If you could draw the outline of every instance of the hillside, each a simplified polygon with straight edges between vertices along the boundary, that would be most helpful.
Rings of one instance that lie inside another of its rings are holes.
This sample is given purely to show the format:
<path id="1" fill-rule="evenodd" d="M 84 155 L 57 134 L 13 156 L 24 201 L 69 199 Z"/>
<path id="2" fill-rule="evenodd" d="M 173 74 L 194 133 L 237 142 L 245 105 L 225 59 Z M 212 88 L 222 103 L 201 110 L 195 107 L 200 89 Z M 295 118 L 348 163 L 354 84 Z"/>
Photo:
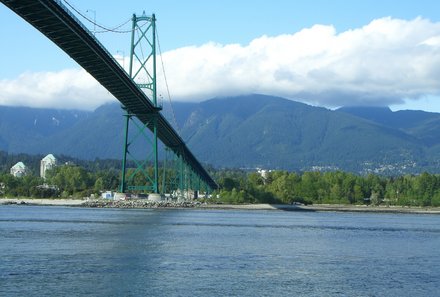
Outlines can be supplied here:
<path id="1" fill-rule="evenodd" d="M 419 139 L 424 144 L 428 146 L 434 146 L 440 144 L 440 118 L 440 114 L 421 111 L 407 110 L 392 112 L 389 108 L 381 107 L 344 107 L 337 110 L 339 111 L 357 116 L 385 126 L 400 130 Z"/>
<path id="2" fill-rule="evenodd" d="M 438 162 L 440 154 L 439 136 L 440 128 L 440 114 L 415 111 L 393 112 L 389 109 L 359 108 L 344 108 L 334 111 L 276 97 L 257 95 L 227 98 L 217 98 L 198 103 L 177 103 L 173 104 L 175 117 L 182 137 L 200 161 L 219 167 L 263 168 L 270 169 L 303 170 L 317 169 L 326 170 L 340 169 L 357 172 L 401 173 L 438 170 Z M 63 154 L 85 159 L 104 158 L 120 159 L 122 154 L 124 122 L 119 104 L 103 105 L 93 112 L 86 112 L 0 107 L 0 149 L 13 153 L 43 154 L 48 153 Z M 143 152 L 141 144 L 130 148 L 133 152 L 139 154 Z M 170 116 L 169 123 L 174 123 L 169 108 L 164 107 L 164 116 Z"/>
<path id="3" fill-rule="evenodd" d="M 221 166 L 256 167 L 299 170 L 314 166 L 331 169 L 336 167 L 352 171 L 360 171 L 372 164 L 391 164 L 400 163 L 409 164 L 424 157 L 424 150 L 417 139 L 399 130 L 372 122 L 344 113 L 311 106 L 281 98 L 254 95 L 242 97 L 215 99 L 203 102 L 189 115 L 183 130 L 183 135 L 196 154 L 203 160 Z"/>
<path id="4" fill-rule="evenodd" d="M 37 147 L 46 142 L 48 138 L 58 134 L 63 134 L 69 129 L 78 123 L 87 120 L 92 114 L 88 112 L 73 110 L 41 109 L 22 107 L 10 107 L 0 106 L 0 150 L 16 153 L 20 152 L 36 154 L 40 152 Z M 43 154 L 47 147 L 44 147 L 42 152 Z"/>

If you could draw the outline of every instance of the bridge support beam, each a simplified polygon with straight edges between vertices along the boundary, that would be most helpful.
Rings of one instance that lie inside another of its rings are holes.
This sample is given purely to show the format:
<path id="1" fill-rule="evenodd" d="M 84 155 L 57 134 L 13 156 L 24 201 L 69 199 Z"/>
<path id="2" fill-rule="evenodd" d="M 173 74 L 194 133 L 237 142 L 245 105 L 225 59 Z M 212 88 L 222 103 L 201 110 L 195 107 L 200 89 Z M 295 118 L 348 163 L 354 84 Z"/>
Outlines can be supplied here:
<path id="1" fill-rule="evenodd" d="M 157 101 L 156 70 L 156 42 L 155 15 L 146 17 L 145 13 L 141 16 L 132 15 L 133 25 L 132 29 L 129 74 L 132 79 L 144 92 L 153 103 L 154 111 L 144 115 L 148 119 L 146 124 L 140 124 L 136 117 L 127 110 L 125 115 L 126 121 L 122 167 L 120 192 L 133 191 L 147 191 L 157 194 L 164 194 L 173 192 L 177 193 L 178 199 L 195 199 L 200 189 L 200 177 L 191 167 L 183 148 L 175 147 L 169 149 L 165 147 L 162 176 L 159 173 L 158 130 L 158 114 L 162 108 Z M 133 141 L 139 139 L 147 139 L 146 148 L 150 153 L 142 160 L 133 156 Z M 174 166 L 169 166 L 175 170 L 167 169 L 167 155 L 169 151 L 173 152 L 174 159 L 172 162 Z M 134 123 L 138 130 L 134 137 L 130 138 L 128 133 L 133 133 L 129 126 Z M 128 168 L 130 160 L 134 162 L 134 168 Z M 148 127 L 151 132 L 147 135 Z"/>
<path id="2" fill-rule="evenodd" d="M 144 191 L 150 191 L 157 194 L 159 193 L 159 169 L 158 146 L 158 114 L 161 109 L 157 102 L 156 71 L 156 32 L 155 23 L 156 19 L 154 13 L 151 17 L 144 14 L 140 16 L 133 15 L 132 22 L 132 28 L 129 75 L 132 79 L 145 93 L 151 100 L 154 106 L 155 111 L 149 114 L 145 114 L 149 119 L 146 124 L 142 124 L 131 115 L 129 110 L 126 110 L 126 122 L 120 191 L 125 193 L 127 190 Z M 142 160 L 132 154 L 129 148 L 137 138 L 147 139 L 146 148 L 148 152 Z M 132 171 L 128 177 L 127 159 L 128 155 L 134 162 L 135 167 Z M 131 140 L 128 135 L 130 132 L 129 125 L 134 123 L 137 128 L 137 132 Z M 152 168 L 152 172 L 148 171 L 148 167 Z M 152 133 L 148 133 L 149 127 Z M 141 178 L 137 177 L 140 173 Z"/>

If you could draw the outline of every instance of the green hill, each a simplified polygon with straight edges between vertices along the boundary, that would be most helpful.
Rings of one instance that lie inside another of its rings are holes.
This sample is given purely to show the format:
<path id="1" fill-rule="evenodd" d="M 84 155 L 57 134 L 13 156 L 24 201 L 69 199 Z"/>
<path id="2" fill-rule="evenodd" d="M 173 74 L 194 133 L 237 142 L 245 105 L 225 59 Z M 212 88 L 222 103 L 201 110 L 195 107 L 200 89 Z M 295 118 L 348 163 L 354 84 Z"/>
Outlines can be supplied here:
<path id="1" fill-rule="evenodd" d="M 388 164 L 412 162 L 424 157 L 424 150 L 417 139 L 399 130 L 381 125 L 341 112 L 319 108 L 280 98 L 257 95 L 209 100 L 200 104 L 189 116 L 183 130 L 183 134 L 189 145 L 200 158 L 218 166 L 256 167 L 299 170 L 313 166 L 339 168 L 354 171 L 362 170 L 365 163 Z"/>
<path id="2" fill-rule="evenodd" d="M 334 111 L 308 105 L 277 97 L 258 95 L 212 99 L 199 103 L 175 103 L 173 112 L 165 105 L 163 113 L 171 123 L 177 122 L 179 132 L 198 159 L 219 168 L 228 167 L 298 170 L 331 170 L 338 169 L 357 172 L 396 173 L 419 172 L 425 170 L 438 173 L 440 156 L 440 114 L 415 111 L 393 112 L 386 108 L 344 108 Z M 0 149 L 13 153 L 45 154 L 51 152 L 85 159 L 108 158 L 120 159 L 122 155 L 124 121 L 119 103 L 102 106 L 93 112 L 61 111 L 0 107 Z M 145 149 L 141 143 L 130 147 L 134 154 L 143 154 Z M 46 125 L 34 125 L 37 114 L 40 123 Z"/>

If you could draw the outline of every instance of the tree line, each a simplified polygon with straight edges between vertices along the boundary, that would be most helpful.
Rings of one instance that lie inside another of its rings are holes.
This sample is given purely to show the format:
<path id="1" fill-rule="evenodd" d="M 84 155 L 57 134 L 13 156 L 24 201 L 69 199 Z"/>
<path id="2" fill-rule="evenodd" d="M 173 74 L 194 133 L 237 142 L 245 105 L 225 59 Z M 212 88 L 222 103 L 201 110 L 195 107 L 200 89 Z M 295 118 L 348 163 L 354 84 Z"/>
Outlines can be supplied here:
<path id="1" fill-rule="evenodd" d="M 389 177 L 371 174 L 367 175 L 358 175 L 351 173 L 339 171 L 329 172 L 305 172 L 301 173 L 282 171 L 267 172 L 264 176 L 260 173 L 237 170 L 219 170 L 209 167 L 208 171 L 219 184 L 220 189 L 214 192 L 211 199 L 212 202 L 232 203 L 279 203 L 288 204 L 293 203 L 314 204 L 356 204 L 418 206 L 440 206 L 440 175 L 427 173 Z M 81 165 L 66 165 L 58 166 L 47 172 L 47 178 L 43 180 L 34 173 L 20 178 L 13 176 L 4 168 L 0 174 L 0 196 L 7 197 L 32 197 L 39 198 L 62 197 L 85 197 L 93 194 L 97 195 L 106 190 L 118 191 L 120 179 L 120 164 L 116 161 L 96 160 L 94 161 L 84 161 Z"/>
<path id="2" fill-rule="evenodd" d="M 440 206 L 440 175 L 436 174 L 423 173 L 419 175 L 408 175 L 392 177 L 387 177 L 371 174 L 364 176 L 340 171 L 330 172 L 310 172 L 298 173 L 282 171 L 268 172 L 264 178 L 260 173 L 231 172 L 219 175 L 217 180 L 221 188 L 217 193 L 219 202 L 230 203 L 279 203 L 288 204 L 293 203 L 314 204 L 356 204 L 418 206 Z"/>
<path id="3" fill-rule="evenodd" d="M 0 196 L 7 197 L 23 197 L 46 198 L 90 197 L 93 193 L 99 195 L 102 191 L 109 190 L 117 190 L 119 183 L 119 172 L 116 170 L 101 170 L 94 172 L 87 170 L 83 167 L 74 165 L 63 165 L 47 171 L 45 179 L 33 174 L 31 174 L 21 177 L 15 177 L 8 173 L 4 173 L 0 175 Z"/>

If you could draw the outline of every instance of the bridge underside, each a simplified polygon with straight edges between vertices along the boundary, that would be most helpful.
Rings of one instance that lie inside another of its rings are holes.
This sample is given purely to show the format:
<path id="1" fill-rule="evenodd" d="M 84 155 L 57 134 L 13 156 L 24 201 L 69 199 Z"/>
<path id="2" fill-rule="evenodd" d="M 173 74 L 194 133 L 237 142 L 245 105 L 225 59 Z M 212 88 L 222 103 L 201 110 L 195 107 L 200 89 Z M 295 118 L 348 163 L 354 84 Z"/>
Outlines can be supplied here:
<path id="1" fill-rule="evenodd" d="M 106 49 L 76 17 L 58 0 L 0 0 L 5 5 L 36 28 L 51 40 L 87 71 L 116 98 L 127 108 L 128 112 L 134 115 L 143 123 L 147 125 L 149 129 L 154 129 L 151 125 L 151 117 L 157 117 L 157 137 L 178 156 L 212 189 L 216 189 L 217 185 L 194 156 L 181 138 L 170 124 L 154 106 L 145 93 L 140 89 Z"/>

